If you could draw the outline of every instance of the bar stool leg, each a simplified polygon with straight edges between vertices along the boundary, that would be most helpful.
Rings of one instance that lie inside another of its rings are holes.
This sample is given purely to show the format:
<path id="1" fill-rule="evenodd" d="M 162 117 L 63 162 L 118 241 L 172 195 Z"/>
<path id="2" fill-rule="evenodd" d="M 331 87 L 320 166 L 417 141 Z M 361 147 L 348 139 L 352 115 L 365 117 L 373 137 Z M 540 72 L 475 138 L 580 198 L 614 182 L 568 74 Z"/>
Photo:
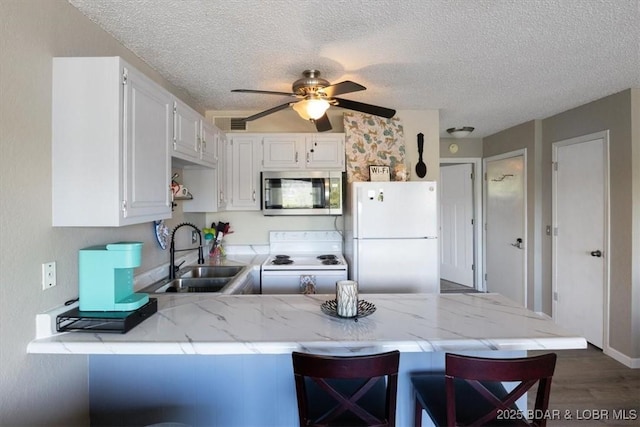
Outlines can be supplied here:
<path id="1" fill-rule="evenodd" d="M 416 397 L 415 401 L 414 420 L 414 426 L 417 427 L 421 427 L 422 425 L 422 413 L 423 409 L 417 397 Z"/>

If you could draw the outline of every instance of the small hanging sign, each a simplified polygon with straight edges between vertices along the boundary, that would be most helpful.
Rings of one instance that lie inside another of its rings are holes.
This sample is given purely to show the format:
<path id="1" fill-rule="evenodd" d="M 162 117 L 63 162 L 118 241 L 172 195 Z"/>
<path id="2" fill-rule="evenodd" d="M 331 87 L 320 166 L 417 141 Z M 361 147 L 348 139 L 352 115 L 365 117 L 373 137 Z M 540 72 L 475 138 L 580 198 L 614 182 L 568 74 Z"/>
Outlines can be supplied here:
<path id="1" fill-rule="evenodd" d="M 370 165 L 369 168 L 370 181 L 375 182 L 386 181 L 390 181 L 390 170 L 389 166 Z"/>

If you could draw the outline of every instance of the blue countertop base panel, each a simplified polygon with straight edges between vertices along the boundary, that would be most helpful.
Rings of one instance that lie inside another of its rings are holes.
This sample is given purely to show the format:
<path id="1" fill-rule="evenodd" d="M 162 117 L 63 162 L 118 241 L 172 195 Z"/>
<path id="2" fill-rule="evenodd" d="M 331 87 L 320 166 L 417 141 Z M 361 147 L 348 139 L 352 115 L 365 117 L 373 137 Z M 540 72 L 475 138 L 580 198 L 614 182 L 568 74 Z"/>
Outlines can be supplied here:
<path id="1" fill-rule="evenodd" d="M 90 355 L 90 406 L 92 426 L 146 425 L 163 422 L 180 422 L 191 426 L 208 427 L 212 426 L 229 427 L 282 427 L 298 425 L 298 417 L 291 354 L 254 355 L 180 356 L 170 355 L 146 356 L 118 355 Z M 445 354 L 441 352 L 401 353 L 399 372 L 396 426 L 413 426 L 413 401 L 409 372 L 443 370 Z M 522 351 L 506 352 L 488 351 L 484 352 L 463 352 L 491 357 L 521 357 L 527 353 Z M 423 416 L 423 427 L 433 426 L 427 417 Z"/>

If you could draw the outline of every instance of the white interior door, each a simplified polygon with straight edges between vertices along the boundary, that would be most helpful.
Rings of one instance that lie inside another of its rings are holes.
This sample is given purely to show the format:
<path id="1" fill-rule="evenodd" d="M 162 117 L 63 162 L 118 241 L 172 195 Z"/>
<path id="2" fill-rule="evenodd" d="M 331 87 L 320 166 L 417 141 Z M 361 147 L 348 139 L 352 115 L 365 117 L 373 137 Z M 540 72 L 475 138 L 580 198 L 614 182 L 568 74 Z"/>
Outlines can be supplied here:
<path id="1" fill-rule="evenodd" d="M 607 228 L 608 137 L 606 132 L 554 143 L 554 163 L 553 200 L 554 234 L 553 243 L 553 317 L 557 324 L 573 332 L 581 334 L 591 343 L 603 348 L 607 267 Z"/>
<path id="2" fill-rule="evenodd" d="M 525 306 L 527 302 L 526 297 L 526 243 L 525 239 L 526 227 L 526 179 L 525 160 L 526 150 L 485 159 L 486 179 L 485 183 L 486 207 L 485 256 L 486 287 L 487 291 L 499 293 Z"/>
<path id="3" fill-rule="evenodd" d="M 473 196 L 472 163 L 463 164 L 441 165 L 440 170 L 440 205 L 441 279 L 472 287 L 474 283 L 474 251 L 473 228 Z"/>

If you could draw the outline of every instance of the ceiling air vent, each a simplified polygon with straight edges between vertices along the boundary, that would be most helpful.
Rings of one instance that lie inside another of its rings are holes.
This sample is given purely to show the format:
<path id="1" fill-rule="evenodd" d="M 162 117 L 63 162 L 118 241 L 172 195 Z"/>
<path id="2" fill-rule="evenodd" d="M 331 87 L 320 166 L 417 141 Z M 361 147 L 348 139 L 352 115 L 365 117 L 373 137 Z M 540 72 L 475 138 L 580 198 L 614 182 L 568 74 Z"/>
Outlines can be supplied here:
<path id="1" fill-rule="evenodd" d="M 240 118 L 219 117 L 214 119 L 215 125 L 223 131 L 227 132 L 228 131 L 247 131 L 247 122 Z"/>

